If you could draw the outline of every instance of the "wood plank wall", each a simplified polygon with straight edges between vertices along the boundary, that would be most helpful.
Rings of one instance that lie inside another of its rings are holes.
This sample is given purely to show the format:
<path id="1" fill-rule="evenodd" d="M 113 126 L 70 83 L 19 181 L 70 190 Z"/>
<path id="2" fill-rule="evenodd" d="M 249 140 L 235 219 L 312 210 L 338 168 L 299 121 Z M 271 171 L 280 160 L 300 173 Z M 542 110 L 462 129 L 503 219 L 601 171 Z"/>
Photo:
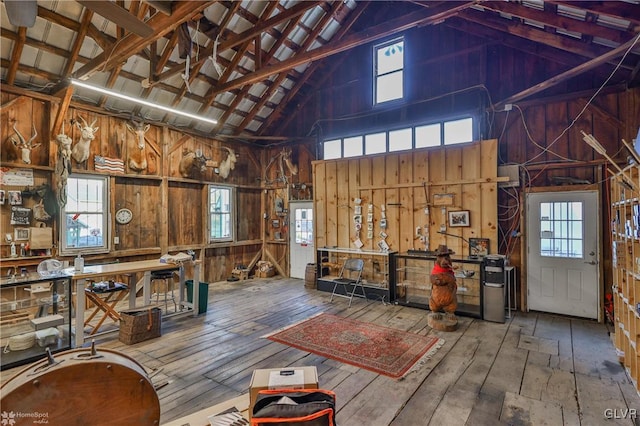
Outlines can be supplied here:
<path id="1" fill-rule="evenodd" d="M 107 174 L 95 171 L 94 155 L 125 159 L 125 174 L 110 176 L 111 200 L 111 217 L 120 208 L 129 208 L 133 213 L 133 219 L 129 224 L 121 225 L 112 220 L 110 238 L 119 237 L 119 244 L 113 245 L 109 253 L 87 256 L 87 263 L 117 260 L 123 261 L 156 258 L 165 253 L 194 249 L 203 261 L 206 281 L 226 279 L 236 264 L 248 265 L 262 254 L 263 168 L 261 155 L 262 147 L 233 143 L 191 135 L 164 127 L 153 125 L 145 135 L 148 167 L 140 173 L 130 169 L 126 161 L 130 150 L 135 149 L 135 136 L 125 128 L 126 120 L 85 111 L 74 107 L 69 109 L 65 119 L 65 132 L 77 143 L 80 129 L 71 122 L 80 122 L 80 117 L 99 128 L 90 147 L 89 160 L 84 164 L 72 163 L 73 171 L 99 175 Z M 13 94 L 3 91 L 1 95 L 0 126 L 3 141 L 13 133 L 13 119 L 20 132 L 28 137 L 32 134 L 32 122 L 39 134 L 35 142 L 44 144 L 32 152 L 32 164 L 26 165 L 19 159 L 15 162 L 2 161 L 1 166 L 7 168 L 31 168 L 34 172 L 34 186 L 46 183 L 54 186 L 52 175 L 57 157 L 57 145 L 48 128 L 58 110 L 55 103 Z M 239 207 L 236 228 L 236 242 L 209 244 L 207 210 L 209 184 L 223 184 L 235 189 Z M 201 150 L 207 158 L 217 163 L 227 157 L 227 151 L 223 147 L 232 148 L 236 153 L 239 160 L 227 179 L 218 176 L 211 167 L 191 179 L 180 176 L 179 163 L 185 150 Z M 0 233 L 3 237 L 0 246 L 3 274 L 8 266 L 23 266 L 34 268 L 41 261 L 41 257 L 9 259 L 10 244 L 3 238 L 5 233 L 13 232 L 14 226 L 10 225 L 10 206 L 6 203 L 0 209 Z M 57 235 L 59 222 L 56 218 L 50 224 Z M 28 199 L 23 205 L 31 208 L 36 201 Z M 23 190 L 26 188 L 14 188 L 3 185 L 2 190 Z M 51 255 L 64 260 L 55 247 Z M 307 164 L 299 168 L 308 172 L 310 160 L 305 159 Z M 282 270 L 288 270 L 288 265 L 282 264 Z"/>
<path id="2" fill-rule="evenodd" d="M 349 159 L 339 159 L 313 162 L 314 203 L 316 215 L 315 230 L 317 247 L 356 248 L 354 244 L 357 238 L 354 220 L 355 199 L 361 199 L 363 219 L 360 237 L 365 250 L 379 250 L 380 232 L 384 230 L 388 234 L 386 241 L 391 250 L 402 252 L 412 249 L 426 249 L 416 237 L 416 227 L 429 227 L 430 242 L 429 249 L 434 250 L 440 244 L 445 244 L 459 255 L 469 255 L 468 238 L 489 238 L 491 247 L 497 247 L 498 238 L 497 225 L 497 140 L 487 140 L 462 145 L 423 149 L 408 152 Z M 470 216 L 470 227 L 448 227 L 448 212 L 468 209 Z M 453 205 L 443 207 L 433 205 L 435 194 L 453 194 Z M 369 203 L 373 204 L 373 238 L 367 238 L 367 212 Z M 386 211 L 387 229 L 380 228 L 383 204 Z M 443 224 L 450 236 L 437 233 Z M 424 213 L 428 205 L 430 214 Z"/>

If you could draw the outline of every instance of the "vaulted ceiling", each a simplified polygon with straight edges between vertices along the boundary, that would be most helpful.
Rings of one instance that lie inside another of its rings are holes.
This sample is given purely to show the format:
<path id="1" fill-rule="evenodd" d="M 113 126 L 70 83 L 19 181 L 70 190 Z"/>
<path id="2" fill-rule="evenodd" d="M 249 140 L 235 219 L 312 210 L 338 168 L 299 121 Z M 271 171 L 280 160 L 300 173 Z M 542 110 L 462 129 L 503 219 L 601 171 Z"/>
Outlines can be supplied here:
<path id="1" fill-rule="evenodd" d="M 1 77 L 3 85 L 60 97 L 61 106 L 76 102 L 120 116 L 166 123 L 177 128 L 188 128 L 196 132 L 267 144 L 292 136 L 275 134 L 284 115 L 296 110 L 286 106 L 296 101 L 305 85 L 316 84 L 332 55 L 423 25 L 445 25 L 567 66 L 567 72 L 496 103 L 514 102 L 532 95 L 557 82 L 602 67 L 602 74 L 607 74 L 620 62 L 619 71 L 628 85 L 640 85 L 640 0 L 620 1 L 405 1 L 401 2 L 340 0 L 322 1 L 280 1 L 88 0 L 4 0 L 1 7 Z M 68 84 L 71 78 L 183 111 L 217 120 L 217 124 L 198 121 Z M 389 19 L 371 19 L 382 15 Z"/>

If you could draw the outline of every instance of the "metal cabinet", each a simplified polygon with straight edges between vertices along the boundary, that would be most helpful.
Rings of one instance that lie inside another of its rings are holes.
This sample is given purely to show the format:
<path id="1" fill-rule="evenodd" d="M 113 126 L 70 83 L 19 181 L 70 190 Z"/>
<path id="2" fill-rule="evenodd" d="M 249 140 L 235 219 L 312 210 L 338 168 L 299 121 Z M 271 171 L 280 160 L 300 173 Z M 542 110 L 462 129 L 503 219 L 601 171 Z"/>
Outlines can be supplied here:
<path id="1" fill-rule="evenodd" d="M 46 277 L 34 272 L 13 277 L 7 277 L 0 280 L 0 339 L 3 354 L 0 358 L 0 366 L 2 370 L 31 362 L 45 357 L 47 348 L 53 353 L 71 348 L 72 336 L 71 317 L 72 295 L 70 277 L 60 272 Z"/>
<path id="2" fill-rule="evenodd" d="M 411 252 L 396 255 L 395 289 L 394 293 L 396 297 L 395 302 L 402 305 L 428 309 L 431 292 L 430 274 L 436 259 L 433 255 Z M 482 318 L 482 293 L 481 284 L 483 280 L 483 258 L 471 258 L 460 256 L 451 256 L 457 283 L 457 299 L 458 305 L 456 314 Z"/>

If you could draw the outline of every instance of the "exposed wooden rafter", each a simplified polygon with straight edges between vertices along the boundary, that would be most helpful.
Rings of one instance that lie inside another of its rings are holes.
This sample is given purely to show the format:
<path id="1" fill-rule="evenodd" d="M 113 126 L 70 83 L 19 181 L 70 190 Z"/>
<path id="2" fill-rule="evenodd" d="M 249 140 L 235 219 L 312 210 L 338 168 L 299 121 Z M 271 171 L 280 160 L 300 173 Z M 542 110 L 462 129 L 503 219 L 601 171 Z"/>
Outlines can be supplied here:
<path id="1" fill-rule="evenodd" d="M 513 95 L 506 99 L 501 101 L 494 105 L 494 110 L 501 110 L 505 104 L 514 103 L 538 93 L 560 83 L 583 73 L 595 67 L 611 60 L 619 57 L 640 39 L 640 34 L 625 43 L 605 54 L 584 63 L 572 69 L 544 81 L 532 87 Z"/>

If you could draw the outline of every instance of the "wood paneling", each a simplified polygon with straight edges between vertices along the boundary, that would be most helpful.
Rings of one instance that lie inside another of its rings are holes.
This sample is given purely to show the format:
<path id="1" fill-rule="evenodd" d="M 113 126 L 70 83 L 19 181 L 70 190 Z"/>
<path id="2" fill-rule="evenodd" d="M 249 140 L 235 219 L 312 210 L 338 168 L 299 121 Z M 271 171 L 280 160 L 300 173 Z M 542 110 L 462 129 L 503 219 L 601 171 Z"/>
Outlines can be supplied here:
<path id="1" fill-rule="evenodd" d="M 490 238 L 491 247 L 497 247 L 497 140 L 490 140 L 461 145 L 418 150 L 412 153 L 392 153 L 385 155 L 353 159 L 326 160 L 314 162 L 317 222 L 316 229 L 318 247 L 335 245 L 345 248 L 354 248 L 357 235 L 353 218 L 356 197 L 362 199 L 363 225 L 359 236 L 366 249 L 377 249 L 381 230 L 388 234 L 386 240 L 392 250 L 425 249 L 416 237 L 415 230 L 428 224 L 432 251 L 439 244 L 446 244 L 459 254 L 467 254 L 470 250 L 465 240 L 474 237 Z M 448 224 L 447 213 L 456 210 L 469 210 L 471 227 L 447 227 L 446 232 L 452 236 L 437 234 L 441 226 Z M 432 205 L 434 194 L 454 194 L 454 204 L 443 208 Z M 374 225 L 373 238 L 367 238 L 367 208 L 370 202 L 374 205 Z M 388 227 L 384 229 L 380 227 L 380 221 L 383 217 L 383 205 Z M 426 203 L 425 188 L 429 193 L 429 217 L 425 212 Z M 333 206 L 331 200 L 336 200 L 337 208 Z M 323 212 L 335 211 L 335 216 Z"/>

